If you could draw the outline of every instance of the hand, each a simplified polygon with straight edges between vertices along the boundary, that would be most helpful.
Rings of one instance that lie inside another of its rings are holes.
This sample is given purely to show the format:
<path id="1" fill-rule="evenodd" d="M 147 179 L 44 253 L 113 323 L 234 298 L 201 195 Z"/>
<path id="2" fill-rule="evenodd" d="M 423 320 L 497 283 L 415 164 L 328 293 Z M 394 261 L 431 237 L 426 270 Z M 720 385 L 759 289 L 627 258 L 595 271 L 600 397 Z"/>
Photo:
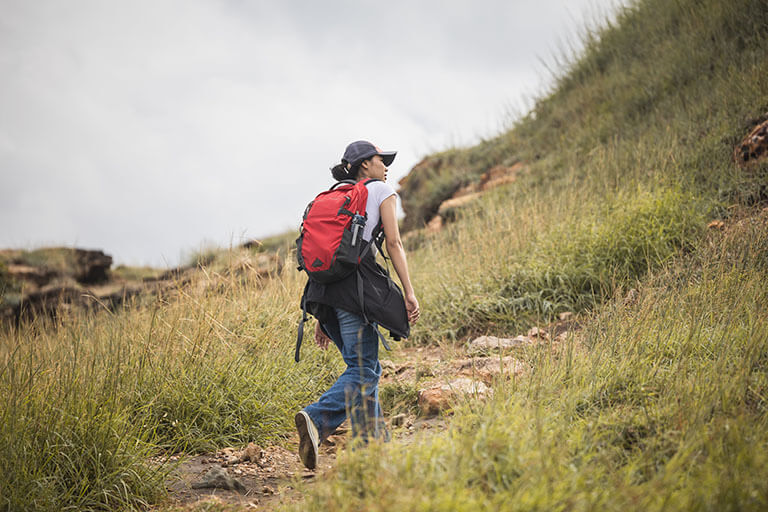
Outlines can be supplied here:
<path id="1" fill-rule="evenodd" d="M 325 335 L 320 326 L 319 321 L 316 326 L 314 338 L 316 343 L 320 349 L 325 350 L 329 345 L 331 341 L 329 337 Z"/>
<path id="2" fill-rule="evenodd" d="M 409 323 L 415 323 L 419 319 L 420 313 L 419 304 L 415 294 L 411 293 L 405 297 L 405 302 Z"/>

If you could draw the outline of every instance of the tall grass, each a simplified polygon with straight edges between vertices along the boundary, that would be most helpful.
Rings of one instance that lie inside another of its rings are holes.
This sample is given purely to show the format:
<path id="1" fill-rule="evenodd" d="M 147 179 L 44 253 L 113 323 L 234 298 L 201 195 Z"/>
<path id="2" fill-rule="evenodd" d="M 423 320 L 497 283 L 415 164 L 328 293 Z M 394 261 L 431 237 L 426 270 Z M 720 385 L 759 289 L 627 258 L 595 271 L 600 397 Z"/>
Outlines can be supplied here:
<path id="1" fill-rule="evenodd" d="M 325 355 L 314 355 L 310 345 L 301 364 L 293 364 L 292 345 L 295 339 L 295 310 L 285 305 L 297 302 L 302 284 L 292 272 L 278 280 L 264 280 L 250 274 L 201 275 L 194 283 L 144 305 L 134 304 L 116 313 L 75 312 L 52 323 L 42 318 L 3 333 L 0 339 L 0 412 L 0 510 L 108 510 L 124 507 L 142 507 L 161 496 L 166 468 L 149 466 L 148 455 L 166 452 L 195 452 L 250 442 L 279 442 L 291 429 L 292 412 L 304 405 L 332 380 L 337 363 Z"/>
<path id="2" fill-rule="evenodd" d="M 768 216 L 765 212 L 756 220 L 745 221 L 724 236 L 714 235 L 697 251 L 667 263 L 662 271 L 641 281 L 638 302 L 627 305 L 620 298 L 601 307 L 587 329 L 561 346 L 527 354 L 535 369 L 530 376 L 511 383 L 497 382 L 494 398 L 486 405 L 468 402 L 456 413 L 449 433 L 406 445 L 377 445 L 366 451 L 345 453 L 334 480 L 313 488 L 307 508 L 342 510 L 619 510 L 763 510 L 768 504 L 768 481 L 765 469 L 768 457 L 768 321 L 762 313 L 768 305 L 765 273 L 768 250 Z"/>

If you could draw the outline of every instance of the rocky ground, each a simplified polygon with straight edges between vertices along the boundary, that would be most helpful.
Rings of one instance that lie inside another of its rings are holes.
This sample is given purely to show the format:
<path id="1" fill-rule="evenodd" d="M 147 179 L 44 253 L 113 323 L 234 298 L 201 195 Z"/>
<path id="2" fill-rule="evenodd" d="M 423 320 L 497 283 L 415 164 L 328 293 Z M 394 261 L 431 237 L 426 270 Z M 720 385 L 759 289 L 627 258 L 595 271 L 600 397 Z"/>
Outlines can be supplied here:
<path id="1" fill-rule="evenodd" d="M 501 379 L 519 378 L 532 370 L 531 364 L 525 361 L 526 350 L 536 346 L 546 346 L 555 349 L 572 333 L 580 328 L 572 313 L 565 313 L 552 325 L 532 329 L 525 335 L 509 338 L 482 336 L 460 347 L 403 347 L 393 352 L 390 359 L 382 359 L 383 375 L 380 386 L 383 395 L 387 389 L 415 391 L 403 394 L 403 401 L 395 401 L 388 414 L 387 420 L 394 442 L 410 443 L 418 436 L 439 432 L 448 428 L 452 406 L 459 400 L 482 400 L 490 396 Z M 160 509 L 201 510 L 214 503 L 228 504 L 244 510 L 270 510 L 280 504 L 299 502 L 302 498 L 302 489 L 316 481 L 333 478 L 337 455 L 344 451 L 349 438 L 346 423 L 321 445 L 318 468 L 314 471 L 306 470 L 297 456 L 298 438 L 296 433 L 282 445 L 260 447 L 252 443 L 245 447 L 230 447 L 215 453 L 184 458 L 172 457 L 170 462 L 179 464 L 167 483 L 170 499 Z"/>

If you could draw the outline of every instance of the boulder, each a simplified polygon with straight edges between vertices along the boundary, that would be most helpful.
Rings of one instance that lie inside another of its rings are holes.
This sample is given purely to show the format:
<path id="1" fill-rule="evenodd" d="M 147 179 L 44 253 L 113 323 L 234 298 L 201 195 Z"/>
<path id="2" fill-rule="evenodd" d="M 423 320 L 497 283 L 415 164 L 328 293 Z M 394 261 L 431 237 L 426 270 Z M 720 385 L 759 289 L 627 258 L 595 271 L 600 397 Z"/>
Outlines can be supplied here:
<path id="1" fill-rule="evenodd" d="M 482 382 L 467 378 L 458 378 L 446 384 L 424 389 L 419 392 L 418 402 L 422 415 L 429 416 L 448 411 L 457 398 L 464 396 L 468 396 L 483 399 L 491 395 L 492 391 L 487 385 Z"/>
<path id="2" fill-rule="evenodd" d="M 95 250 L 73 249 L 76 263 L 74 271 L 74 279 L 80 283 L 87 284 L 92 284 L 104 282 L 109 279 L 109 270 L 112 264 L 112 257 L 99 250 Z"/>

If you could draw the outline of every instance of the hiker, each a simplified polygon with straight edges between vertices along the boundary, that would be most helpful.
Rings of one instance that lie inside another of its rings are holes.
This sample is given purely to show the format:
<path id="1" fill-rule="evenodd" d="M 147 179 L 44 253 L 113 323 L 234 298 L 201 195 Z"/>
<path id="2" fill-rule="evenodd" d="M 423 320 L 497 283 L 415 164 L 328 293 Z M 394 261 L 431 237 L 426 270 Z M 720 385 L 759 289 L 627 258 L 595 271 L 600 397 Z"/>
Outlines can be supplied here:
<path id="1" fill-rule="evenodd" d="M 335 383 L 319 399 L 295 415 L 295 422 L 300 437 L 299 454 L 302 462 L 308 469 L 315 469 L 319 444 L 343 422 L 349 413 L 353 437 L 366 441 L 371 438 L 387 439 L 388 433 L 383 423 L 381 407 L 378 398 L 378 382 L 382 372 L 378 357 L 379 337 L 386 346 L 386 341 L 377 329 L 379 325 L 389 330 L 394 339 L 405 338 L 409 335 L 409 323 L 416 322 L 420 314 L 419 305 L 409 277 L 408 268 L 396 217 L 396 192 L 386 181 L 387 167 L 394 159 L 397 152 L 383 152 L 370 142 L 358 141 L 348 144 L 340 163 L 330 169 L 337 182 L 363 183 L 367 191 L 366 216 L 362 237 L 368 246 L 356 270 L 340 280 L 323 284 L 310 278 L 302 298 L 303 307 L 318 320 L 314 335 L 315 343 L 324 350 L 332 343 L 339 349 L 347 367 Z M 386 250 L 403 287 L 403 291 L 392 281 L 388 274 L 375 260 L 376 246 L 375 239 L 382 231 L 384 235 Z M 296 357 L 298 361 L 299 338 Z"/>

